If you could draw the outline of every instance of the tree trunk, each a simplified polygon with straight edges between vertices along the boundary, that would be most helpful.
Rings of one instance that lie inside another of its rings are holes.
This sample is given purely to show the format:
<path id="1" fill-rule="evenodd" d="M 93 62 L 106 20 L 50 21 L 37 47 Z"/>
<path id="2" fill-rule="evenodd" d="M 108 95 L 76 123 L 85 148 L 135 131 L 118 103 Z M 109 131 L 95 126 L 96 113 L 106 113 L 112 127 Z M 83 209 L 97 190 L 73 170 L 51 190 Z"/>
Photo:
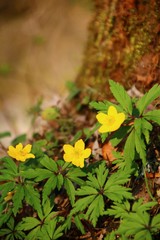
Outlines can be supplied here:
<path id="1" fill-rule="evenodd" d="M 94 14 L 91 24 L 90 22 L 88 41 L 85 52 L 84 61 L 81 69 L 76 81 L 78 86 L 82 87 L 87 86 L 91 89 L 97 90 L 96 96 L 100 96 L 100 98 L 104 98 L 109 94 L 108 87 L 108 80 L 111 79 L 120 83 L 127 89 L 131 88 L 134 84 L 140 91 L 144 92 L 157 82 L 160 83 L 160 0 L 122 0 L 124 1 L 116 0 L 94 0 L 95 10 Z"/>

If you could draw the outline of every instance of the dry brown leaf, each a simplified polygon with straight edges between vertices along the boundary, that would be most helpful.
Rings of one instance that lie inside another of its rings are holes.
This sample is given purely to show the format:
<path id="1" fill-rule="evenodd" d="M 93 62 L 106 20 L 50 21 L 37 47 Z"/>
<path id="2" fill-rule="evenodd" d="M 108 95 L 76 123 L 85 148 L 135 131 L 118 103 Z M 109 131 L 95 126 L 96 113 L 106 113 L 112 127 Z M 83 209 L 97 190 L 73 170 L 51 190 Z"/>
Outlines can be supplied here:
<path id="1" fill-rule="evenodd" d="M 102 147 L 102 155 L 104 159 L 110 161 L 111 162 L 115 160 L 115 157 L 114 157 L 112 152 L 114 152 L 112 151 L 117 149 L 113 147 L 111 143 L 112 142 L 109 142 L 105 143 Z"/>

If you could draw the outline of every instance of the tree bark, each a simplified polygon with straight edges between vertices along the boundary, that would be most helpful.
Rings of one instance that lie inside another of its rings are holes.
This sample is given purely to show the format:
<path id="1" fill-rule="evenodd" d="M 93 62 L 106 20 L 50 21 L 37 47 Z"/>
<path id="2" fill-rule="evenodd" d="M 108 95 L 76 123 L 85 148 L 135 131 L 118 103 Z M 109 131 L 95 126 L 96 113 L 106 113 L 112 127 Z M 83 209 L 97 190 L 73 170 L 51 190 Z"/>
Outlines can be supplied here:
<path id="1" fill-rule="evenodd" d="M 89 27 L 89 31 L 88 42 L 85 51 L 83 64 L 79 74 L 76 80 L 77 85 L 82 88 L 87 86 L 91 89 L 94 89 L 95 95 L 104 98 L 109 94 L 108 87 L 108 80 L 111 79 L 120 83 L 127 89 L 130 89 L 134 84 L 140 91 L 144 92 L 157 82 L 160 83 L 160 0 L 99 0 L 93 0 L 94 2 L 95 10 L 94 15 Z"/>

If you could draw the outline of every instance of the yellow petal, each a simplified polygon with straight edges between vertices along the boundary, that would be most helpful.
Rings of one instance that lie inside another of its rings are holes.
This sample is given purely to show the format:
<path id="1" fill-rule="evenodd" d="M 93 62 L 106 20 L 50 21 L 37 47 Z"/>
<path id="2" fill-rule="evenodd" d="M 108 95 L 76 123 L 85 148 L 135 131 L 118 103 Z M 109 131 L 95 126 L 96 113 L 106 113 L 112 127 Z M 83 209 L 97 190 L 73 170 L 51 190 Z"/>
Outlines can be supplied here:
<path id="1" fill-rule="evenodd" d="M 84 158 L 81 157 L 77 159 L 73 159 L 72 163 L 76 166 L 78 167 L 82 167 L 80 168 L 84 167 Z"/>
<path id="2" fill-rule="evenodd" d="M 97 119 L 99 123 L 104 124 L 107 120 L 107 114 L 102 113 L 98 113 L 96 116 Z"/>
<path id="3" fill-rule="evenodd" d="M 74 150 L 73 146 L 69 145 L 70 144 L 65 144 L 63 147 L 64 152 L 68 154 L 72 154 L 74 151 Z"/>
<path id="4" fill-rule="evenodd" d="M 117 110 L 114 106 L 110 106 L 108 109 L 108 115 L 112 116 L 116 116 L 117 114 Z"/>
<path id="5" fill-rule="evenodd" d="M 68 154 L 65 153 L 63 156 L 64 160 L 67 162 L 71 162 L 72 160 L 72 155 Z"/>
<path id="6" fill-rule="evenodd" d="M 83 153 L 83 157 L 86 158 L 88 158 L 89 157 L 91 153 L 91 149 L 90 148 L 86 148 Z"/>
<path id="7" fill-rule="evenodd" d="M 14 158 L 14 156 L 15 156 L 17 152 L 15 148 L 13 146 L 9 146 L 9 150 L 7 151 L 8 155 Z"/>
<path id="8" fill-rule="evenodd" d="M 75 144 L 75 149 L 84 150 L 85 145 L 82 139 L 78 140 Z"/>
<path id="9" fill-rule="evenodd" d="M 117 118 L 121 125 L 123 123 L 125 119 L 125 114 L 123 113 L 118 113 Z"/>
<path id="10" fill-rule="evenodd" d="M 30 153 L 26 155 L 26 159 L 31 158 L 35 158 L 35 155 L 31 153 Z"/>
<path id="11" fill-rule="evenodd" d="M 25 154 L 30 153 L 32 146 L 31 144 L 27 144 L 23 149 L 23 152 L 27 153 Z"/>
<path id="12" fill-rule="evenodd" d="M 23 148 L 23 147 L 22 143 L 18 143 L 20 144 L 16 145 L 16 149 L 17 151 L 21 151 Z"/>
<path id="13" fill-rule="evenodd" d="M 105 124 L 101 126 L 98 130 L 101 134 L 102 133 L 110 132 L 110 126 Z"/>

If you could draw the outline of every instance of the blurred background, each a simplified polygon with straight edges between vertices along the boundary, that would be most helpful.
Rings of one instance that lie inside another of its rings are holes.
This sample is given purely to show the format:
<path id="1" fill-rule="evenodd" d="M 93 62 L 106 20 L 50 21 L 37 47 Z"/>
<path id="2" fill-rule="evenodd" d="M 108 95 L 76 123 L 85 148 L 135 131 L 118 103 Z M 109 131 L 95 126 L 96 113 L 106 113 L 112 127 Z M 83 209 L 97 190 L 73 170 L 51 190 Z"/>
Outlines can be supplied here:
<path id="1" fill-rule="evenodd" d="M 12 133 L 12 138 L 19 134 L 27 132 L 30 127 L 30 118 L 28 115 L 28 111 L 41 97 L 51 105 L 57 95 L 63 98 L 66 94 L 66 81 L 74 81 L 83 60 L 83 53 L 87 37 L 88 25 L 91 19 L 93 9 L 92 0 L 20 0 L 0 0 L 0 132 L 9 131 Z"/>

